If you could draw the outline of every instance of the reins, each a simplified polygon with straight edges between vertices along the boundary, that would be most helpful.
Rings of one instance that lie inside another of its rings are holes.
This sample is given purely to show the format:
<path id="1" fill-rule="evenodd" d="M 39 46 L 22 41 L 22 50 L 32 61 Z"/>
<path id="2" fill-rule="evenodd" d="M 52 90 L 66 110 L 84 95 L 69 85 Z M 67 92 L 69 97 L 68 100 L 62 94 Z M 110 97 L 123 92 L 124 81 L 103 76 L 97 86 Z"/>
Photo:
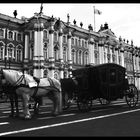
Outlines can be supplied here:
<path id="1" fill-rule="evenodd" d="M 23 79 L 24 78 L 24 74 L 20 76 L 20 78 L 11 86 L 18 86 Z"/>

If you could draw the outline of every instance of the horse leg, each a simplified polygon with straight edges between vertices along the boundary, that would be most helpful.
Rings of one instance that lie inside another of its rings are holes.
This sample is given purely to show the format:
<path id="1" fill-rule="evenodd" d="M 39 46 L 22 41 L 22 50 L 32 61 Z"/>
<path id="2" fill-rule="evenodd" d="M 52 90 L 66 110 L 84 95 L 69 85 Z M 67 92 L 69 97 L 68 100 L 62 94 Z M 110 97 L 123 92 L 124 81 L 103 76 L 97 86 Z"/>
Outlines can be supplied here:
<path id="1" fill-rule="evenodd" d="M 19 114 L 18 101 L 18 96 L 15 92 L 14 94 L 15 98 L 15 102 L 16 112 L 16 117 L 20 116 L 19 115 Z"/>
<path id="2" fill-rule="evenodd" d="M 53 101 L 53 110 L 52 114 L 55 116 L 62 112 L 62 96 L 60 92 L 54 90 L 53 92 L 52 90 L 49 98 Z"/>
<path id="3" fill-rule="evenodd" d="M 14 102 L 13 95 L 12 92 L 9 96 L 11 108 L 11 114 L 8 116 L 13 117 L 14 117 Z"/>
<path id="4" fill-rule="evenodd" d="M 23 112 L 25 119 L 31 119 L 31 115 L 29 109 L 29 95 L 25 93 L 24 92 L 22 96 L 23 106 Z"/>
<path id="5" fill-rule="evenodd" d="M 41 103 L 41 97 L 37 97 L 33 100 L 35 101 L 34 108 L 34 114 L 39 114 L 39 107 Z"/>

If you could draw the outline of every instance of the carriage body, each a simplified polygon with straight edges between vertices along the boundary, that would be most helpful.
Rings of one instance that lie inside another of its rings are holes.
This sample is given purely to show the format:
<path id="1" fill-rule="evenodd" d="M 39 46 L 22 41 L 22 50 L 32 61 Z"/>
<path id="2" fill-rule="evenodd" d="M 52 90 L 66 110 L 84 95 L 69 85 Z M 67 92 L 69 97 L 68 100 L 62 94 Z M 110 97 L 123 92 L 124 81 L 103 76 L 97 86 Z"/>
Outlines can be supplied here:
<path id="1" fill-rule="evenodd" d="M 125 68 L 119 65 L 112 63 L 106 63 L 108 64 L 103 64 L 95 66 L 91 66 L 79 69 L 73 71 L 73 76 L 76 77 L 77 80 L 79 84 L 78 87 L 79 94 L 85 96 L 83 95 L 91 97 L 94 99 L 99 98 L 103 98 L 109 100 L 114 100 L 120 98 L 122 98 L 124 95 L 124 90 L 126 90 L 128 86 L 128 83 L 126 78 L 125 77 Z"/>
<path id="2" fill-rule="evenodd" d="M 89 101 L 91 101 L 95 99 L 99 99 L 100 98 L 105 99 L 110 102 L 116 100 L 120 98 L 121 100 L 124 96 L 126 97 L 130 94 L 132 95 L 134 91 L 132 90 L 135 90 L 137 96 L 136 98 L 135 105 L 136 105 L 138 98 L 138 92 L 135 86 L 133 85 L 129 86 L 128 81 L 126 78 L 126 69 L 123 67 L 117 64 L 111 63 L 105 63 L 107 64 L 102 64 L 94 66 L 90 66 L 83 68 L 77 69 L 72 71 L 73 76 L 77 79 L 78 83 L 77 91 L 78 101 L 84 104 L 89 104 Z M 128 100 L 128 97 L 126 101 L 130 102 Z M 130 88 L 132 89 L 130 93 Z M 132 103 L 128 103 L 129 105 L 130 104 Z"/>

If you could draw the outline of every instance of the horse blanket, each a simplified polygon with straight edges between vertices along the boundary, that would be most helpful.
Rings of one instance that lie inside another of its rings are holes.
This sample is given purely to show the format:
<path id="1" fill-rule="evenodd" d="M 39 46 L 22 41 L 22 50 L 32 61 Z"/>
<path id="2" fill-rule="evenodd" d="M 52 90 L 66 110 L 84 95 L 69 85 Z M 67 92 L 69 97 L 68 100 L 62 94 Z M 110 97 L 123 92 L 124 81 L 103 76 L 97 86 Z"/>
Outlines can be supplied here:
<path id="1" fill-rule="evenodd" d="M 12 85 L 16 84 L 16 86 L 22 84 L 27 85 L 31 88 L 33 87 L 37 87 L 37 83 L 33 77 L 34 76 L 32 76 L 28 74 L 23 74 L 22 72 L 14 70 L 5 70 L 7 69 L 3 70 L 3 73 L 6 80 L 7 81 Z M 52 78 L 41 78 L 38 86 L 41 87 L 53 86 L 59 90 L 60 90 L 60 86 L 61 87 L 60 83 L 57 79 L 50 77 Z M 21 81 L 19 79 L 23 76 L 24 76 L 22 80 Z M 16 82 L 19 80 L 20 82 Z"/>

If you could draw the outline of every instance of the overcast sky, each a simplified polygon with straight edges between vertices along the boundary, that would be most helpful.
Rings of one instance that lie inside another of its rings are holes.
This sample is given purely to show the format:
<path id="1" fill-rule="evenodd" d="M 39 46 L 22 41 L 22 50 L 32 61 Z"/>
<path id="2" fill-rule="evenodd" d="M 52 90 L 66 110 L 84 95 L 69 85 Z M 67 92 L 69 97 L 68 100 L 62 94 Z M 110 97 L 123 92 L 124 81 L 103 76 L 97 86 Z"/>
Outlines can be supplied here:
<path id="1" fill-rule="evenodd" d="M 88 24 L 92 24 L 94 28 L 94 14 L 93 5 L 97 9 L 101 11 L 103 13 L 100 15 L 95 14 L 95 23 L 96 31 L 98 31 L 100 27 L 100 25 L 105 23 L 106 21 L 108 24 L 110 29 L 114 32 L 118 39 L 120 35 L 121 37 L 129 40 L 129 43 L 132 39 L 136 46 L 140 47 L 140 4 L 138 3 L 115 3 L 117 4 L 111 3 L 60 3 L 43 3 L 43 14 L 47 16 L 52 16 L 52 15 L 57 18 L 61 17 L 59 18 L 65 22 L 67 21 L 67 14 L 69 13 L 70 17 L 70 21 L 73 25 L 73 22 L 74 18 L 77 22 L 77 25 L 80 26 L 80 22 L 83 22 L 83 28 L 88 29 Z M 6 4 L 2 3 L 0 5 L 0 13 L 5 14 L 11 16 L 13 16 L 13 10 L 17 10 L 18 13 L 17 18 L 20 18 L 19 19 L 23 16 L 29 18 L 33 16 L 35 12 L 39 12 L 40 10 L 40 3 L 4 3 Z"/>

